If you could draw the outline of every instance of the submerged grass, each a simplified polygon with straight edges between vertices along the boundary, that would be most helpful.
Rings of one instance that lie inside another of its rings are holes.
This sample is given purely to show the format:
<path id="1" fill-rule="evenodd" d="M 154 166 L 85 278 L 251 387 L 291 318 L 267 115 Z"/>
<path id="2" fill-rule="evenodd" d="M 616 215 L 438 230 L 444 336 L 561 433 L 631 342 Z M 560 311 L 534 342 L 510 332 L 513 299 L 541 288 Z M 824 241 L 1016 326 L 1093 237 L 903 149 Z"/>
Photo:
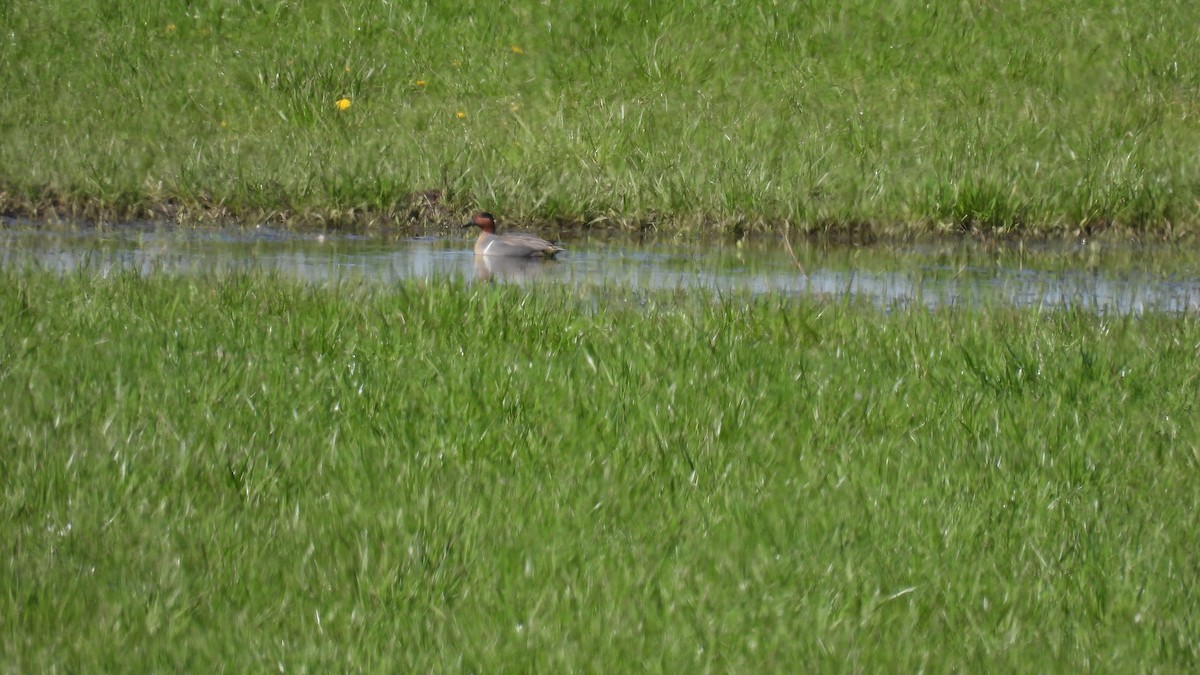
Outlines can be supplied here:
<path id="1" fill-rule="evenodd" d="M 87 2 L 65 5 L 18 0 L 4 3 L 0 63 L 0 213 L 91 217 L 258 218 L 337 225 L 446 221 L 451 213 L 482 206 L 523 222 L 586 222 L 597 226 L 737 230 L 771 229 L 785 222 L 809 229 L 940 230 L 1034 233 L 1089 231 L 1113 226 L 1152 233 L 1188 231 L 1200 216 L 1200 132 L 1196 129 L 1200 72 L 1190 55 L 1200 50 L 1200 5 L 1178 1 L 1136 5 L 1121 0 L 1005 3 L 853 3 L 617 2 L 515 6 L 469 0 L 451 3 Z M 440 191 L 432 209 L 423 195 Z"/>
<path id="2" fill-rule="evenodd" d="M 773 670 L 803 664 L 815 670 L 1196 670 L 1200 575 L 1200 438 L 1197 409 L 1200 324 L 1194 316 L 1105 317 L 1008 309 L 886 312 L 857 304 L 742 297 L 610 296 L 561 287 L 527 290 L 446 281 L 313 287 L 256 273 L 213 278 L 68 275 L 3 269 L 0 287 L 0 541 L 0 670 L 208 670 Z"/>

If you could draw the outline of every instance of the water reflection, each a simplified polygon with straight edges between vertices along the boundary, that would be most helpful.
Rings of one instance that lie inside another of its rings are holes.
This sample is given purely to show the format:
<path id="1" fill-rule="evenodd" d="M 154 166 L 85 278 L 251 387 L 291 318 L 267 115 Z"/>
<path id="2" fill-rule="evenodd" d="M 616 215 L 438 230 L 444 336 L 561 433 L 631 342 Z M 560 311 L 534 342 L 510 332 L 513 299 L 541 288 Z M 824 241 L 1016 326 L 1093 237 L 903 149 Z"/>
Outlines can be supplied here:
<path id="1" fill-rule="evenodd" d="M 361 278 L 386 283 L 404 279 L 451 276 L 505 283 L 540 283 L 626 287 L 637 290 L 702 288 L 719 291 L 867 298 L 881 305 L 969 306 L 999 301 L 1019 306 L 1084 308 L 1099 312 L 1138 313 L 1153 309 L 1171 312 L 1200 312 L 1200 278 L 1192 254 L 1168 246 L 1080 243 L 1027 245 L 956 242 L 861 248 L 796 242 L 791 254 L 774 237 L 745 243 L 741 246 L 597 239 L 568 241 L 569 251 L 555 261 L 475 258 L 469 239 L 453 235 L 409 238 L 285 232 L 268 228 L 187 230 L 135 225 L 102 230 L 94 228 L 48 228 L 9 223 L 0 226 L 0 265 L 34 265 L 64 273 L 84 269 L 103 275 L 128 268 L 144 274 L 220 274 L 256 268 L 316 282 Z"/>
<path id="2" fill-rule="evenodd" d="M 502 281 L 524 283 L 543 277 L 549 270 L 556 270 L 559 261 L 551 259 L 547 260 L 536 258 L 507 258 L 480 256 L 472 256 L 477 279 L 484 281 Z"/>

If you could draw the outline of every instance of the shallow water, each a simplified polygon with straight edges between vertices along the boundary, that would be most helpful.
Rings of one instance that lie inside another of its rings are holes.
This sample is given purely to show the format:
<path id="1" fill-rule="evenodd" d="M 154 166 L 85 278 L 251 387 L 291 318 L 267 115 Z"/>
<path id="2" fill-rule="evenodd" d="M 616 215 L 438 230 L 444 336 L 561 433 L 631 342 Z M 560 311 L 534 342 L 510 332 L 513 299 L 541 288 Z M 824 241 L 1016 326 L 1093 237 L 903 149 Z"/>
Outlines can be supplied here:
<path id="1" fill-rule="evenodd" d="M 476 258 L 471 251 L 471 239 L 454 230 L 443 236 L 401 237 L 300 233 L 262 227 L 202 230 L 140 224 L 111 227 L 46 227 L 9 221 L 0 225 L 0 266 L 33 265 L 66 273 L 83 269 L 102 274 L 134 269 L 144 274 L 217 274 L 245 270 L 268 270 L 316 283 L 354 278 L 388 283 L 404 279 L 453 276 L 517 283 L 546 283 L 622 287 L 636 290 L 701 288 L 718 291 L 865 298 L 884 306 L 919 304 L 932 307 L 1002 302 L 1018 306 L 1078 307 L 1100 312 L 1135 313 L 1151 311 L 1200 312 L 1200 266 L 1189 248 L 1162 244 L 1077 242 L 1029 244 L 941 240 L 930 243 L 860 247 L 796 240 L 790 253 L 778 236 L 725 245 L 599 237 L 567 241 L 568 252 L 553 262 Z"/>

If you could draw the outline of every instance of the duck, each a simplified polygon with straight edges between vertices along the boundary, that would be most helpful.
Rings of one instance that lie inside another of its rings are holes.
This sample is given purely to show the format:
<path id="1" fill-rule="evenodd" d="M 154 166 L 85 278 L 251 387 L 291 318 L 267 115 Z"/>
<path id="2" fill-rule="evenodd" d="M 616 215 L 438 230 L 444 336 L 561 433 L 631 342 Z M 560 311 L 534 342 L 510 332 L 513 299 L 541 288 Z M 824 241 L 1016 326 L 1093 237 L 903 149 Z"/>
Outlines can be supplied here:
<path id="1" fill-rule="evenodd" d="M 492 214 L 482 211 L 475 214 L 462 228 L 479 227 L 481 231 L 474 247 L 475 256 L 490 256 L 514 258 L 552 258 L 565 249 L 548 241 L 532 235 L 511 233 L 507 234 L 496 234 L 495 220 Z"/>

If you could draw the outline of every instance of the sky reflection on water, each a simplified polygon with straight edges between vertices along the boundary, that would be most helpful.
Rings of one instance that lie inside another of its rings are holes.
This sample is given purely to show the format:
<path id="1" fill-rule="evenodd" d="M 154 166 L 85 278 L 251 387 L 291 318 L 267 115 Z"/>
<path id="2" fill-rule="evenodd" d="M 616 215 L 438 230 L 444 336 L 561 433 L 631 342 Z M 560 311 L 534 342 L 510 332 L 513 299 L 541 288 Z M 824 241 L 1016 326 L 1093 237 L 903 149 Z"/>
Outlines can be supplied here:
<path id="1" fill-rule="evenodd" d="M 794 259 L 775 237 L 740 246 L 634 242 L 617 238 L 567 241 L 569 251 L 555 262 L 478 259 L 470 251 L 470 240 L 457 235 L 404 238 L 287 232 L 265 228 L 207 230 L 173 229 L 148 225 L 107 228 L 48 228 L 10 223 L 0 226 L 0 266 L 33 265 L 66 273 L 84 269 L 103 275 L 118 270 L 136 270 L 143 274 L 220 274 L 246 270 L 269 270 L 284 276 L 320 283 L 351 279 L 388 283 L 414 278 L 457 277 L 519 283 L 554 283 L 648 290 L 683 290 L 699 288 L 723 292 L 775 293 L 832 298 L 864 298 L 881 305 L 970 306 L 999 302 L 1020 306 L 1077 307 L 1099 312 L 1136 313 L 1153 310 L 1181 313 L 1200 311 L 1200 275 L 1189 251 L 1164 245 L 1074 243 L 987 245 L 965 241 L 867 247 L 834 246 L 797 241 Z"/>

